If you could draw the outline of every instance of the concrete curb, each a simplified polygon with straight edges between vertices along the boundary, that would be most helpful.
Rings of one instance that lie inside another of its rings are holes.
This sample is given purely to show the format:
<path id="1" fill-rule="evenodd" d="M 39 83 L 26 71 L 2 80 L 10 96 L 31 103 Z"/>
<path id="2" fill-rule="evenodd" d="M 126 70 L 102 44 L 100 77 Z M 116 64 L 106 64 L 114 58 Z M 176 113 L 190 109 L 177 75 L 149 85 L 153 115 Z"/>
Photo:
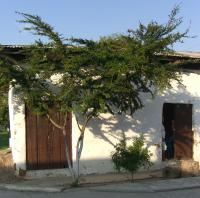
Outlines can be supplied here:
<path id="1" fill-rule="evenodd" d="M 30 186 L 26 186 L 10 184 L 6 184 L 4 185 L 0 184 L 0 189 L 2 190 L 6 190 L 21 191 L 39 192 L 45 192 L 52 193 L 61 192 L 65 190 L 67 188 L 61 187 L 44 187 Z"/>
<path id="2" fill-rule="evenodd" d="M 200 188 L 200 177 L 194 177 L 190 178 L 172 179 L 147 182 L 129 183 L 128 182 L 120 183 L 116 184 L 116 183 L 98 186 L 93 186 L 91 187 L 87 186 L 88 185 L 76 188 L 65 187 L 61 186 L 55 187 L 50 187 L 40 186 L 40 184 L 36 185 L 11 184 L 0 184 L 0 190 L 6 190 L 21 191 L 40 192 L 53 193 L 57 193 L 65 191 L 69 191 L 88 190 L 102 192 L 106 192 L 137 193 L 145 193 L 162 192 L 180 190 L 189 189 Z"/>
<path id="3" fill-rule="evenodd" d="M 193 185 L 181 186 L 167 187 L 161 187 L 157 188 L 156 186 L 156 188 L 152 187 L 153 192 L 161 192 L 174 191 L 178 190 L 191 189 L 200 188 L 200 184 L 195 184 Z"/>
<path id="4" fill-rule="evenodd" d="M 145 188 L 132 188 L 132 189 L 130 188 L 126 189 L 128 188 L 108 189 L 110 188 L 94 189 L 95 188 L 91 189 L 91 188 L 89 189 L 93 191 L 104 192 L 110 192 L 127 193 L 147 193 L 162 192 L 173 191 L 180 190 L 191 189 L 200 188 L 200 185 L 195 185 L 191 186 L 185 187 L 180 187 L 164 188 L 151 188 L 153 187 Z"/>
<path id="5" fill-rule="evenodd" d="M 150 189 L 141 188 L 135 189 L 125 189 L 127 188 L 119 189 L 120 188 L 116 189 L 109 189 L 103 188 L 105 189 L 101 188 L 103 189 L 90 189 L 91 191 L 102 192 L 110 192 L 125 193 L 153 193 L 154 191 Z"/>
<path id="6" fill-rule="evenodd" d="M 145 193 L 162 192 L 180 190 L 189 189 L 200 188 L 200 178 L 195 179 L 193 178 L 188 180 L 184 178 L 185 179 L 173 179 L 161 181 L 153 183 L 148 182 L 140 183 L 126 183 L 114 185 L 108 185 L 96 187 L 89 188 L 93 191 L 112 192 L 119 192 L 126 193 L 124 192 L 131 193 Z"/>

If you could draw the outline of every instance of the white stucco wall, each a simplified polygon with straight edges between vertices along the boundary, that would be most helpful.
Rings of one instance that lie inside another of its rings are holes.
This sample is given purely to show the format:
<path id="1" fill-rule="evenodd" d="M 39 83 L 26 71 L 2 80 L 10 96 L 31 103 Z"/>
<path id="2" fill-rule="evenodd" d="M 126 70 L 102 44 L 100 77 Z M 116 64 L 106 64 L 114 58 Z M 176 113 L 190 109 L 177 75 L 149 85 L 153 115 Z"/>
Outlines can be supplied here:
<path id="1" fill-rule="evenodd" d="M 200 147 L 200 91 L 199 87 L 200 81 L 200 75 L 196 73 L 183 73 L 183 86 L 173 83 L 173 88 L 165 91 L 164 93 L 159 95 L 152 100 L 151 96 L 143 95 L 145 107 L 134 114 L 134 117 L 126 116 L 125 117 L 119 116 L 114 117 L 108 114 L 104 114 L 99 118 L 91 122 L 87 128 L 85 135 L 83 152 L 82 152 L 80 168 L 82 174 L 101 173 L 111 172 L 114 171 L 112 162 L 111 161 L 111 154 L 114 150 L 114 146 L 118 141 L 122 132 L 124 132 L 128 138 L 140 133 L 144 133 L 146 139 L 146 143 L 150 151 L 153 155 L 151 159 L 155 164 L 153 168 L 158 168 L 162 166 L 162 160 L 161 141 L 162 137 L 161 133 L 162 127 L 162 107 L 164 102 L 177 103 L 189 103 L 193 104 L 193 118 L 194 144 L 194 160 L 199 161 L 200 163 L 200 157 L 199 153 Z M 25 137 L 25 127 L 24 104 L 15 94 L 10 94 L 10 112 L 11 124 L 12 146 L 14 162 L 17 164 L 17 169 L 21 168 L 26 169 L 25 164 L 26 160 Z M 72 143 L 73 161 L 75 161 L 76 151 L 76 145 L 79 132 L 74 115 L 73 114 L 72 123 Z M 61 170 L 60 174 L 64 173 Z M 69 174 L 65 171 L 65 174 Z"/>
<path id="2" fill-rule="evenodd" d="M 193 104 L 193 121 L 194 141 L 193 152 L 194 150 L 193 159 L 200 162 L 200 157 L 199 153 L 200 149 L 200 87 L 199 89 L 200 81 L 200 75 L 196 73 L 184 73 L 182 78 L 183 80 L 183 85 L 179 85 L 173 81 L 173 88 L 167 90 L 153 99 L 148 95 L 143 94 L 144 108 L 137 111 L 134 115 L 134 117 L 126 116 L 127 117 L 118 116 L 114 117 L 107 114 L 98 119 L 94 120 L 89 126 L 85 134 L 84 146 L 81 159 L 81 173 L 83 174 L 113 172 L 113 165 L 111 161 L 111 152 L 114 151 L 113 145 L 117 143 L 121 133 L 124 132 L 127 137 L 132 137 L 138 134 L 143 133 L 146 139 L 146 143 L 150 151 L 154 155 L 150 158 L 154 163 L 153 169 L 161 168 L 162 166 L 162 113 L 163 103 L 167 102 L 174 103 L 189 103 Z M 77 137 L 77 132 L 78 130 L 75 118 L 73 116 L 73 156 L 75 156 L 75 149 Z"/>
<path id="3" fill-rule="evenodd" d="M 10 146 L 12 150 L 13 161 L 16 169 L 17 170 L 23 169 L 24 171 L 26 168 L 26 140 L 25 111 L 25 106 L 23 101 L 19 94 L 16 91 L 12 86 L 9 91 L 9 111 L 10 127 L 11 137 L 10 142 Z"/>

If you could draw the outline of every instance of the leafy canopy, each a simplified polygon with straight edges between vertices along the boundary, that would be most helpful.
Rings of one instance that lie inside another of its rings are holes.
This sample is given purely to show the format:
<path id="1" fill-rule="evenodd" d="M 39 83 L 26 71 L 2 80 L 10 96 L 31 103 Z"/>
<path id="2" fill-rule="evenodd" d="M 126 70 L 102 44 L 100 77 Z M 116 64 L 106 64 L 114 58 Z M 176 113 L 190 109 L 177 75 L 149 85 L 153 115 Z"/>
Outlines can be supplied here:
<path id="1" fill-rule="evenodd" d="M 9 82 L 20 85 L 20 90 L 23 94 L 26 102 L 35 112 L 46 115 L 51 107 L 56 107 L 58 111 L 64 112 L 69 111 L 74 111 L 86 116 L 98 116 L 100 112 L 121 113 L 128 113 L 132 115 L 135 111 L 143 106 L 140 96 L 140 92 L 155 94 L 157 90 L 162 90 L 170 86 L 172 79 L 180 81 L 180 77 L 174 64 L 170 62 L 163 62 L 161 56 L 167 54 L 174 52 L 170 47 L 177 42 L 181 42 L 183 38 L 187 37 L 187 31 L 182 33 L 178 32 L 177 29 L 183 20 L 177 17 L 179 8 L 175 7 L 172 11 L 166 24 L 159 24 L 156 22 L 151 22 L 147 25 L 140 24 L 137 30 L 130 30 L 125 34 L 114 35 L 107 37 L 103 37 L 98 41 L 76 38 L 65 39 L 62 35 L 54 31 L 53 27 L 46 23 L 38 16 L 23 13 L 19 13 L 23 18 L 20 22 L 29 25 L 25 29 L 40 37 L 33 45 L 24 48 L 21 52 L 24 57 L 18 66 L 11 61 L 7 61 L 8 66 L 1 64 L 0 76 L 4 76 L 0 83 L 1 87 Z M 42 41 L 42 37 L 47 37 L 46 42 Z"/>

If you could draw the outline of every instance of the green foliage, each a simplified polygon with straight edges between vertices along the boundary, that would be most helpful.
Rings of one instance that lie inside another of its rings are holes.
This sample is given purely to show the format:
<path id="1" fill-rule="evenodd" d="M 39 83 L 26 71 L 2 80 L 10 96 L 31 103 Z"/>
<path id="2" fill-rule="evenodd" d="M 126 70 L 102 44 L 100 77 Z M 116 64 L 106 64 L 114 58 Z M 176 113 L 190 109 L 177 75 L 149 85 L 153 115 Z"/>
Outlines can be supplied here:
<path id="1" fill-rule="evenodd" d="M 23 49 L 21 53 L 23 53 L 25 58 L 22 62 L 26 64 L 26 67 L 18 65 L 19 66 L 1 67 L 6 71 L 0 71 L 8 77 L 4 82 L 14 79 L 13 84 L 18 83 L 23 94 L 26 102 L 37 113 L 45 115 L 53 105 L 59 111 L 63 112 L 70 111 L 75 111 L 87 117 L 90 116 L 94 117 L 103 112 L 132 114 L 138 109 L 144 106 L 140 97 L 141 92 L 149 93 L 153 96 L 157 90 L 162 90 L 170 86 L 172 79 L 180 81 L 180 76 L 174 63 L 168 62 L 163 62 L 159 54 L 173 53 L 173 50 L 169 47 L 187 37 L 187 31 L 182 33 L 176 30 L 183 20 L 176 17 L 179 9 L 177 6 L 172 11 L 166 24 L 159 24 L 156 22 L 151 22 L 147 25 L 140 24 L 137 30 L 128 30 L 128 34 L 120 34 L 102 38 L 98 41 L 89 40 L 76 38 L 64 39 L 62 35 L 54 31 L 53 27 L 46 23 L 38 16 L 28 14 L 20 13 L 23 18 L 20 22 L 30 25 L 25 29 L 40 37 L 46 37 L 46 42 L 39 40 L 33 45 Z M 59 82 L 56 83 L 51 80 L 51 75 L 60 75 Z M 55 91 L 52 87 L 59 87 L 59 91 Z M 7 64 L 12 65 L 7 60 Z"/>
<path id="2" fill-rule="evenodd" d="M 182 18 L 176 18 L 179 8 L 175 7 L 169 16 L 168 22 L 164 24 L 159 24 L 156 22 L 151 22 L 147 25 L 140 24 L 136 30 L 129 30 L 124 34 L 113 35 L 109 37 L 104 37 L 96 41 L 77 38 L 65 38 L 55 31 L 53 27 L 46 23 L 38 16 L 29 14 L 19 13 L 22 18 L 20 22 L 28 25 L 25 29 L 40 38 L 35 43 L 22 49 L 22 50 L 12 54 L 0 44 L 0 93 L 6 90 L 9 84 L 15 87 L 23 97 L 25 104 L 37 114 L 47 116 L 53 107 L 66 115 L 69 110 L 82 115 L 85 119 L 85 124 L 87 124 L 89 119 L 99 116 L 100 113 L 127 114 L 133 115 L 136 110 L 143 107 L 143 102 L 141 98 L 141 93 L 148 93 L 153 96 L 157 90 L 162 90 L 171 86 L 172 79 L 180 82 L 181 77 L 176 66 L 173 62 L 169 62 L 163 61 L 162 56 L 174 53 L 171 47 L 176 43 L 187 37 L 187 31 L 180 33 L 177 29 L 182 22 Z M 65 123 L 59 123 L 59 128 L 63 127 Z"/>
<path id="3" fill-rule="evenodd" d="M 6 130 L 7 130 L 7 129 L 9 126 L 8 111 L 8 100 L 7 93 L 2 93 L 0 99 L 0 132 Z"/>
<path id="4" fill-rule="evenodd" d="M 125 137 L 123 137 L 119 143 L 115 145 L 115 151 L 112 155 L 112 160 L 115 166 L 115 167 L 118 171 L 125 170 L 131 173 L 132 175 L 132 180 L 133 178 L 133 174 L 140 168 L 149 168 L 152 164 L 150 161 L 150 154 L 147 148 L 144 147 L 144 140 L 143 136 L 141 136 L 133 139 L 132 144 L 129 146 L 127 146 Z"/>
<path id="5" fill-rule="evenodd" d="M 76 188 L 80 187 L 80 185 L 78 179 L 74 181 L 73 181 L 70 186 L 72 188 Z"/>
<path id="6" fill-rule="evenodd" d="M 9 146 L 9 135 L 8 131 L 0 131 L 0 150 L 3 150 L 8 148 Z"/>

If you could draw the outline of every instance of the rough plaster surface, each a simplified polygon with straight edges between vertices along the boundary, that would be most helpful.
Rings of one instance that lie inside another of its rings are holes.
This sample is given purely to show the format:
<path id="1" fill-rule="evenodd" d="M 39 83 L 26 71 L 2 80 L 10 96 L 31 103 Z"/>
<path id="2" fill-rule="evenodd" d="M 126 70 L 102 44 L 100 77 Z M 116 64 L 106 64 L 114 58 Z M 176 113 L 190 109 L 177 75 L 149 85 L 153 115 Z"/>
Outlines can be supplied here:
<path id="1" fill-rule="evenodd" d="M 194 142 L 194 152 L 193 157 L 195 161 L 200 161 L 199 151 L 200 149 L 200 91 L 199 87 L 200 81 L 200 75 L 196 73 L 184 73 L 182 77 L 183 85 L 179 85 L 175 82 L 173 82 L 173 88 L 167 90 L 153 99 L 148 95 L 142 94 L 145 107 L 135 113 L 134 117 L 126 116 L 118 116 L 114 117 L 107 114 L 102 115 L 100 118 L 90 123 L 85 134 L 84 146 L 81 159 L 81 173 L 108 172 L 113 172 L 113 166 L 111 160 L 111 154 L 114 150 L 114 146 L 118 141 L 120 137 L 120 134 L 125 133 L 126 137 L 134 137 L 135 135 L 143 133 L 146 139 L 146 144 L 152 154 L 151 160 L 155 163 L 152 169 L 162 168 L 162 132 L 163 128 L 162 123 L 162 111 L 163 103 L 167 102 L 174 103 L 189 103 L 193 104 L 193 120 Z M 77 138 L 77 132 L 78 130 L 75 119 L 73 116 L 73 156 L 75 156 L 75 145 Z"/>
<path id="2" fill-rule="evenodd" d="M 193 159 L 200 162 L 200 157 L 198 152 L 200 148 L 200 91 L 199 87 L 200 81 L 200 75 L 194 72 L 186 73 L 186 72 L 182 74 L 183 85 L 179 85 L 173 81 L 173 88 L 169 89 L 152 99 L 150 95 L 142 95 L 145 107 L 135 113 L 134 117 L 126 116 L 116 116 L 114 117 L 108 114 L 102 114 L 101 117 L 89 123 L 85 135 L 83 152 L 81 158 L 81 174 L 101 173 L 112 172 L 114 171 L 112 162 L 111 161 L 111 154 L 114 150 L 114 146 L 119 140 L 122 133 L 125 133 L 126 137 L 129 138 L 136 136 L 138 134 L 143 133 L 146 139 L 146 144 L 152 154 L 151 160 L 154 162 L 153 170 L 162 167 L 162 114 L 162 107 L 164 102 L 177 103 L 189 103 L 193 104 L 193 115 L 194 149 Z M 26 156 L 25 141 L 25 126 L 24 105 L 18 97 L 14 94 L 10 94 L 10 108 L 11 128 L 13 157 L 18 169 L 20 168 L 25 169 Z M 79 133 L 76 121 L 73 114 L 72 121 L 72 143 L 73 161 L 75 161 L 76 151 L 76 145 Z"/>
<path id="3" fill-rule="evenodd" d="M 25 170 L 26 168 L 26 135 L 25 116 L 25 106 L 23 101 L 21 97 L 15 91 L 13 87 L 9 92 L 9 105 L 10 121 L 11 141 L 11 147 L 12 151 L 13 161 L 15 165 L 16 170 L 22 169 Z"/>

